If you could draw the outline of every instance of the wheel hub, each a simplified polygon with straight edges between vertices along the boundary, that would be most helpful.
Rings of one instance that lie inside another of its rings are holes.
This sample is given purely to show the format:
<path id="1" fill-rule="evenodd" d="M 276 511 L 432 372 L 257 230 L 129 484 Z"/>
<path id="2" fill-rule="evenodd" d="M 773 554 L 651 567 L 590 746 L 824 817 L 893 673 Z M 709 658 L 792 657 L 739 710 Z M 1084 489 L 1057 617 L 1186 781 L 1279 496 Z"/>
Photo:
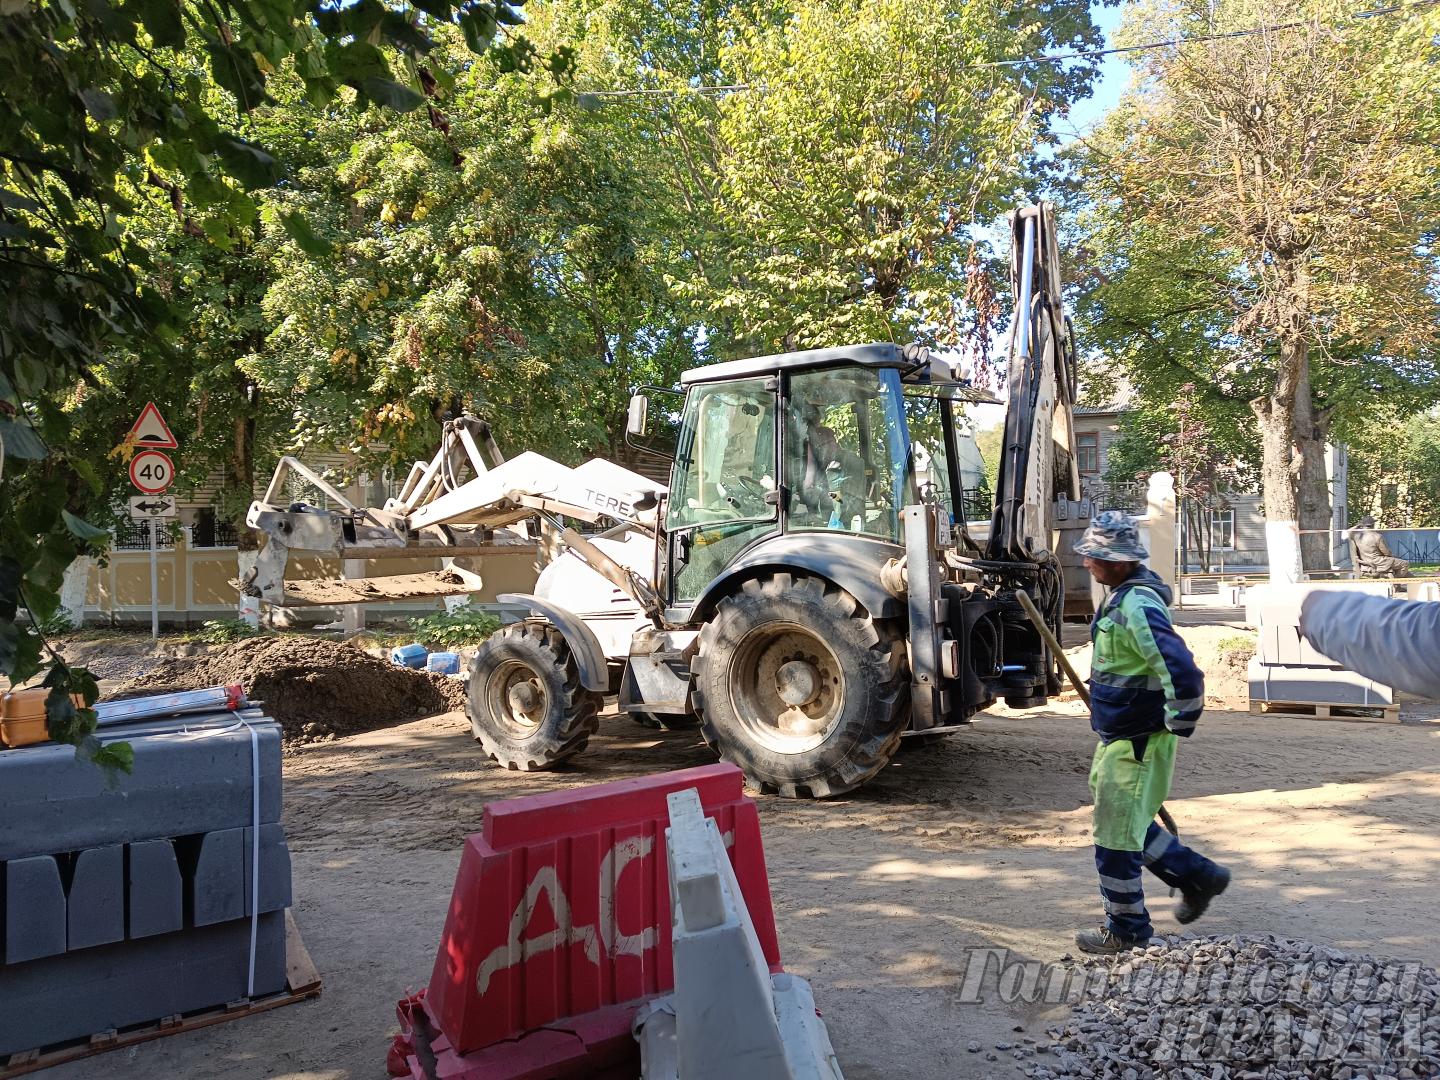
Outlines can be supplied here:
<path id="1" fill-rule="evenodd" d="M 801 753 L 820 745 L 840 718 L 844 699 L 844 678 L 839 662 L 828 645 L 807 627 L 789 623 L 773 623 L 755 629 L 739 644 L 730 667 L 731 699 L 738 719 L 757 742 L 781 753 Z"/>
<path id="2" fill-rule="evenodd" d="M 512 685 L 509 691 L 508 700 L 512 711 L 517 714 L 528 715 L 534 711 L 540 700 L 540 695 L 533 683 L 523 682 Z"/>
<path id="3" fill-rule="evenodd" d="M 819 689 L 820 676 L 815 666 L 807 660 L 797 659 L 785 663 L 776 672 L 777 693 L 783 702 L 792 707 L 803 706 L 813 701 Z"/>
<path id="4" fill-rule="evenodd" d="M 539 675 L 525 663 L 510 661 L 499 666 L 488 678 L 484 691 L 488 713 L 513 736 L 524 738 L 532 734 L 544 720 L 548 707 L 548 695 Z"/>

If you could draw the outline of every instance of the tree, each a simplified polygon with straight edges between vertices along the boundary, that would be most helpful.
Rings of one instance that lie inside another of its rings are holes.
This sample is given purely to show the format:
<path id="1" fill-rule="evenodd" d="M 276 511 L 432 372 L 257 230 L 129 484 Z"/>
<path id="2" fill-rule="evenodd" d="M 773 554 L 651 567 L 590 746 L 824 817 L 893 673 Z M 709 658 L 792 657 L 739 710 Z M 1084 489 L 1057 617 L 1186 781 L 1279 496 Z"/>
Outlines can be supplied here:
<path id="1" fill-rule="evenodd" d="M 1039 161 L 1056 117 L 1086 91 L 1095 69 L 1090 61 L 1034 66 L 994 66 L 1022 55 L 1099 43 L 1087 5 L 1068 0 L 1019 5 L 949 0 L 886 0 L 871 4 L 817 0 L 751 5 L 716 3 L 647 5 L 592 0 L 569 9 L 583 13 L 588 40 L 610 43 L 609 81 L 594 81 L 596 105 L 633 116 L 685 212 L 673 287 L 707 322 L 706 351 L 716 358 L 863 340 L 958 342 L 973 328 L 984 289 L 989 250 L 974 228 L 994 222 L 1041 173 Z M 731 90 L 705 94 L 695 83 Z M 622 92 L 638 83 L 643 95 Z"/>
<path id="2" fill-rule="evenodd" d="M 1381 528 L 1432 527 L 1440 523 L 1440 412 L 1434 409 L 1405 416 L 1395 410 L 1377 411 L 1367 429 L 1357 432 L 1349 444 L 1348 466 L 1348 517 L 1352 523 L 1367 515 L 1373 515 Z"/>
<path id="3" fill-rule="evenodd" d="M 373 0 L 347 4 L 279 4 L 249 0 L 141 0 L 121 5 L 63 0 L 11 0 L 0 7 L 0 59 L 7 73 L 0 96 L 0 427 L 8 464 L 0 490 L 0 669 L 18 684 L 40 671 L 43 643 L 36 626 L 56 612 L 63 569 L 79 554 L 103 550 L 106 533 L 84 519 L 107 493 L 106 468 L 75 443 L 73 412 L 89 392 L 106 389 L 100 371 L 107 356 L 128 350 L 163 372 L 173 368 L 190 311 L 186 289 L 167 294 L 152 277 L 155 263 L 131 225 L 138 189 L 161 191 L 186 227 L 224 249 L 234 228 L 254 221 L 258 206 L 251 193 L 281 178 L 277 160 L 250 136 L 247 117 L 267 100 L 267 75 L 285 66 L 295 71 L 311 101 L 328 102 L 337 94 L 406 111 L 426 102 L 428 31 L 457 21 L 471 50 L 484 53 L 499 32 L 507 64 L 529 69 L 539 61 L 535 47 L 513 34 L 519 6 L 502 2 L 430 0 L 403 12 Z M 51 656 L 47 713 L 50 733 L 108 764 L 126 765 L 123 749 L 97 745 L 93 710 L 72 706 L 71 693 L 95 701 L 95 680 Z M 569 52 L 557 50 L 544 64 L 558 75 L 568 67 Z M 184 71 L 186 57 L 204 57 L 210 79 Z M 290 217 L 283 224 L 299 236 L 308 232 L 304 219 Z"/>
<path id="4" fill-rule="evenodd" d="M 503 448 L 534 449 L 568 461 L 597 453 L 627 462 L 623 418 L 630 393 L 640 382 L 670 383 L 697 359 L 696 335 L 665 283 L 672 264 L 666 241 L 680 227 L 650 151 L 623 111 L 592 111 L 571 100 L 538 101 L 527 83 L 484 61 L 458 71 L 464 45 L 453 34 L 441 39 L 436 63 L 458 72 L 447 92 L 445 126 L 373 110 L 358 118 L 325 112 L 310 123 L 318 160 L 269 201 L 268 245 L 276 272 L 264 304 L 276 327 L 267 347 L 242 363 L 273 400 L 296 400 L 295 437 L 302 443 L 384 448 L 389 455 L 429 452 L 436 436 L 431 412 L 461 406 L 490 420 Z M 317 243 L 303 244 L 280 228 L 285 214 L 302 213 L 314 224 Z M 526 27 L 538 42 L 556 33 L 546 11 Z M 590 82 L 590 45 L 578 57 L 577 77 Z"/>
<path id="5" fill-rule="evenodd" d="M 1195 336 L 1217 353 L 1221 378 L 1196 381 L 1248 393 L 1260 438 L 1265 515 L 1272 528 L 1325 529 L 1329 521 L 1323 450 L 1345 388 L 1371 391 L 1398 381 L 1421 393 L 1434 393 L 1440 317 L 1431 285 L 1436 267 L 1422 238 L 1436 206 L 1440 85 L 1435 58 L 1440 16 L 1432 7 L 1359 21 L 1328 0 L 1300 4 L 1297 23 L 1236 37 L 1145 51 L 1137 62 L 1142 79 L 1087 148 L 1083 166 L 1088 196 L 1115 233 L 1131 223 L 1141 258 L 1126 265 L 1168 318 L 1187 312 L 1207 326 Z M 1250 0 L 1213 4 L 1149 5 L 1129 23 L 1131 39 L 1171 38 L 1253 28 L 1274 21 L 1274 9 Z M 1299 574 L 1299 551 L 1286 547 L 1269 552 L 1273 572 Z M 1328 565 L 1325 537 L 1317 535 L 1305 551 L 1308 565 Z"/>

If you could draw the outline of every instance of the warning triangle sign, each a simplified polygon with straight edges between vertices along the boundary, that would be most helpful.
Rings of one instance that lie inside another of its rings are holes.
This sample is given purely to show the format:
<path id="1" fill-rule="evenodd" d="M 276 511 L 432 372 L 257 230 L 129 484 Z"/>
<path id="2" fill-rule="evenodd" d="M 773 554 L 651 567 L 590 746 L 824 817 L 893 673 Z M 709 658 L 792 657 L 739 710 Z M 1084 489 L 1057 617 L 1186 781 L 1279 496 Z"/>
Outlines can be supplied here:
<path id="1" fill-rule="evenodd" d="M 130 431 L 130 435 L 136 447 L 157 449 L 178 448 L 178 443 L 154 402 L 148 402 Z"/>

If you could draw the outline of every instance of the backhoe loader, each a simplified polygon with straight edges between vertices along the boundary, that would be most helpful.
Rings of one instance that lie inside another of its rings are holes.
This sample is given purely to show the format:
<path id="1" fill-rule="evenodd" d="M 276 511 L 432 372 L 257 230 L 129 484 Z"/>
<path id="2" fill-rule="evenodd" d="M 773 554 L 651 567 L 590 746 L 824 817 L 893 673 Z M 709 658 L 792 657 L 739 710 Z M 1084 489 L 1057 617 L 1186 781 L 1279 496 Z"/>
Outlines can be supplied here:
<path id="1" fill-rule="evenodd" d="M 634 446 L 673 457 L 668 488 L 598 458 L 572 470 L 531 452 L 504 461 L 486 423 L 468 415 L 446 423 L 438 454 L 413 466 L 399 494 L 379 508 L 355 507 L 330 487 L 330 508 L 280 502 L 284 476 L 296 469 L 316 484 L 320 477 L 288 458 L 247 519 L 268 541 L 242 589 L 270 604 L 338 603 L 474 592 L 485 554 L 537 543 L 531 528 L 545 522 L 564 550 L 544 567 L 533 593 L 500 597 L 531 612 L 483 642 L 469 669 L 469 710 L 475 736 L 488 755 L 508 770 L 548 769 L 582 750 L 596 729 L 603 695 L 617 692 L 620 710 L 674 726 L 697 725 L 717 754 L 741 766 L 753 786 L 788 797 L 826 797 L 852 790 L 880 772 L 906 738 L 924 744 L 960 729 L 999 698 L 1014 708 L 1040 707 L 1060 688 L 1055 659 L 1014 596 L 1023 588 L 1058 632 L 1064 590 L 1052 538 L 1055 499 L 1079 497 L 1072 426 L 1076 371 L 1072 333 L 1062 310 L 1053 208 L 1044 202 L 1011 214 L 1013 298 L 1002 456 L 988 524 L 966 523 L 976 484 L 974 441 L 964 418 L 966 404 L 991 400 L 955 362 L 921 347 L 866 343 L 710 364 L 683 374 L 680 395 L 649 388 L 632 398 L 626 433 Z M 356 559 L 389 556 L 447 559 L 445 570 L 370 581 L 286 582 L 290 550 Z"/>

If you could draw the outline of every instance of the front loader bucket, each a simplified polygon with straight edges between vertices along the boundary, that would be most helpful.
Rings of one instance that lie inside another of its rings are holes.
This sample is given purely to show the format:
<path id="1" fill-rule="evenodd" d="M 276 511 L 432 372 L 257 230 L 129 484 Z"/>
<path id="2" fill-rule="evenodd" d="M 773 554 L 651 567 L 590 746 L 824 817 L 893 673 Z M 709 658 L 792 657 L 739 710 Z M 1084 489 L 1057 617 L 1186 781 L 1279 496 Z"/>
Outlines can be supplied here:
<path id="1" fill-rule="evenodd" d="M 463 565 L 447 565 L 439 569 L 397 575 L 287 579 L 292 547 L 284 541 L 307 531 L 324 530 L 326 540 L 303 539 L 298 551 L 341 558 L 342 562 L 370 559 L 409 560 L 420 564 L 456 560 L 478 563 L 485 555 L 534 550 L 533 542 L 522 540 L 461 544 L 424 543 L 405 545 L 350 544 L 344 538 L 339 516 L 310 513 L 264 513 L 255 515 L 257 527 L 266 533 L 266 543 L 259 553 L 255 564 L 242 581 L 233 582 L 239 591 L 276 607 L 336 606 L 434 598 L 478 592 L 482 585 L 482 576 Z"/>
<path id="2" fill-rule="evenodd" d="M 429 599 L 477 592 L 481 585 L 481 576 L 456 568 L 449 568 L 430 572 L 363 578 L 320 578 L 283 583 L 282 599 L 277 602 L 285 607 L 332 606 L 365 603 L 378 603 L 411 599 Z"/>

